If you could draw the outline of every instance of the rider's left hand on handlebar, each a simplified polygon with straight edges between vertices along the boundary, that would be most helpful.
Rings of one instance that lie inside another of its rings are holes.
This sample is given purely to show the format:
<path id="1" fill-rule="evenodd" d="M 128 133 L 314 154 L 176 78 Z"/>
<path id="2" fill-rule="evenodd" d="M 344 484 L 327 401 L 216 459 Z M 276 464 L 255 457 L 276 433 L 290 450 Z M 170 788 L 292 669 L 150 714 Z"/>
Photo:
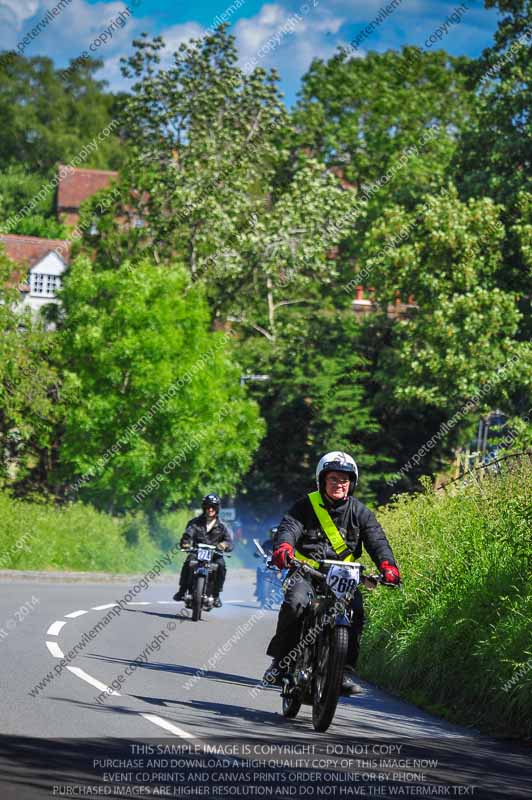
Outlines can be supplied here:
<path id="1" fill-rule="evenodd" d="M 225 542 L 221 542 L 216 545 L 216 549 L 222 552 L 226 550 L 228 546 L 229 545 Z"/>
<path id="2" fill-rule="evenodd" d="M 384 582 L 390 584 L 397 585 L 401 583 L 401 579 L 399 571 L 397 566 L 390 564 L 389 560 L 385 560 L 380 563 L 379 568 L 383 576 Z"/>

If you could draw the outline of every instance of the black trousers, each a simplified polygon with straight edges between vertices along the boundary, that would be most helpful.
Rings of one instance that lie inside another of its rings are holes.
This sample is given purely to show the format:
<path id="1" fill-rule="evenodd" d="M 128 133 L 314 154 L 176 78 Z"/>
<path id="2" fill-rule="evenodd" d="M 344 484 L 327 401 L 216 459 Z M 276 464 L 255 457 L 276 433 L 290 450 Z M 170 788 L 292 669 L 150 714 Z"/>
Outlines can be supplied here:
<path id="1" fill-rule="evenodd" d="M 284 601 L 281 606 L 278 618 L 276 632 L 267 649 L 267 654 L 277 659 L 281 659 L 289 653 L 297 644 L 300 639 L 302 615 L 309 602 L 316 596 L 311 581 L 307 579 L 292 580 L 285 594 Z M 351 633 L 347 658 L 347 664 L 354 667 L 358 658 L 360 639 L 364 622 L 364 614 L 362 594 L 357 590 L 354 596 L 351 606 L 354 612 L 353 623 L 350 629 Z"/>
<path id="2" fill-rule="evenodd" d="M 198 562 L 195 554 L 190 554 L 184 563 L 181 571 L 179 585 L 179 590 L 184 592 L 189 588 L 193 571 Z M 215 593 L 218 594 L 222 591 L 226 576 L 226 566 L 224 558 L 219 554 L 214 554 L 212 558 L 212 563 L 218 564 L 214 580 Z"/>

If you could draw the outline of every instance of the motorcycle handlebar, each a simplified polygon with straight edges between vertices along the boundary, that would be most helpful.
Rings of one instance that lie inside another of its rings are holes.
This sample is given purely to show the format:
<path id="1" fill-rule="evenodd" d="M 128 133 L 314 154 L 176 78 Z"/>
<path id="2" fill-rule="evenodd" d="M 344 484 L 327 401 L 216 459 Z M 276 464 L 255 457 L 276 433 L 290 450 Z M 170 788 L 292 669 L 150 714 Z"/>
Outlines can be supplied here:
<path id="1" fill-rule="evenodd" d="M 378 585 L 395 589 L 400 588 L 400 584 L 392 584 L 385 581 L 383 575 L 379 574 L 369 574 L 367 575 L 361 575 L 361 583 L 369 589 L 374 589 Z M 293 558 L 288 560 L 289 566 L 294 565 L 299 568 L 303 568 L 306 573 L 322 581 L 326 580 L 326 576 L 306 563 L 295 558 Z"/>
<path id="2" fill-rule="evenodd" d="M 197 552 L 199 548 L 197 547 L 181 547 L 179 552 L 186 552 L 188 553 L 193 552 Z M 221 550 L 216 547 L 215 549 L 218 554 L 222 554 L 226 557 L 231 557 L 231 553 L 224 550 Z"/>

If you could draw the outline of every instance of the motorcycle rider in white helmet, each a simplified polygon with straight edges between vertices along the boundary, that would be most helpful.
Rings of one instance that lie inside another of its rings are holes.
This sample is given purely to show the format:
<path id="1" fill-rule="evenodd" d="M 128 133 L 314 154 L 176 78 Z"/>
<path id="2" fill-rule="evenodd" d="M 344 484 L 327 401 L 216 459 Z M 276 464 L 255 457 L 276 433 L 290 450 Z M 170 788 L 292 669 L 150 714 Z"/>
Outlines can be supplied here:
<path id="1" fill-rule="evenodd" d="M 316 559 L 332 559 L 359 558 L 364 547 L 388 583 L 400 584 L 400 575 L 390 546 L 383 530 L 373 513 L 361 502 L 352 495 L 358 480 L 358 468 L 353 458 L 344 452 L 332 451 L 321 457 L 316 470 L 316 480 L 319 494 L 305 495 L 297 501 L 283 518 L 275 536 L 272 562 L 281 569 L 288 567 L 293 557 L 317 567 Z M 264 681 L 271 685 L 280 685 L 286 667 L 287 655 L 298 643 L 303 611 L 314 593 L 311 581 L 305 579 L 289 584 L 279 613 L 276 632 L 266 653 L 274 658 L 264 677 Z M 364 621 L 362 597 L 358 590 L 353 600 L 354 620 L 352 627 L 342 690 L 346 695 L 358 690 L 352 678 L 359 650 L 360 638 Z M 342 544 L 338 548 L 338 539 L 334 546 L 323 528 L 314 509 L 313 502 L 319 502 L 328 513 L 340 535 Z"/>

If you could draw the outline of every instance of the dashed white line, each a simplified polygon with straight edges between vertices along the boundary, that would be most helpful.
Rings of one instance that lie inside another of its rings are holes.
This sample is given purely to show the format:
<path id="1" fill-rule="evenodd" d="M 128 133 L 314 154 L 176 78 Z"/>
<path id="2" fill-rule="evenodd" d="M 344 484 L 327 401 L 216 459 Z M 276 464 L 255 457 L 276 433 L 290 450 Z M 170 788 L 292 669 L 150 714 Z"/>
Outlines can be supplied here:
<path id="1" fill-rule="evenodd" d="M 163 718 L 153 714 L 139 712 L 135 712 L 151 723 L 168 732 L 183 739 L 197 739 L 198 737 Z M 121 698 L 121 694 L 94 678 L 79 667 L 66 666 L 70 672 L 100 691 Z M 57 635 L 66 623 L 66 619 L 73 619 L 88 613 L 88 610 L 79 610 L 65 614 L 65 620 L 56 620 L 48 628 L 47 635 Z M 64 655 L 56 641 L 46 641 L 46 646 L 53 657 L 63 659 Z M 115 607 L 117 602 L 93 607 L 90 610 L 104 610 Z M 150 605 L 150 602 L 142 601 L 135 601 L 126 605 Z M 160 604 L 173 604 L 174 601 L 156 601 Z M 230 602 L 244 602 L 242 601 L 226 601 Z"/>
<path id="2" fill-rule="evenodd" d="M 121 694 L 115 690 L 111 689 L 105 684 L 101 682 L 94 678 L 83 670 L 77 667 L 67 666 L 67 669 L 80 678 L 93 686 L 103 692 L 104 691 L 112 695 L 117 696 L 121 696 Z"/>
<path id="3" fill-rule="evenodd" d="M 176 601 L 171 600 L 160 600 L 156 602 L 159 604 L 171 604 L 173 605 Z"/>
<path id="4" fill-rule="evenodd" d="M 62 659 L 64 655 L 57 643 L 58 642 L 52 641 L 53 642 L 46 641 L 46 645 L 48 649 L 52 656 Z"/>
<path id="5" fill-rule="evenodd" d="M 140 715 L 154 724 L 175 735 L 185 739 L 196 739 L 198 737 L 176 726 L 163 718 L 156 715 L 145 713 L 141 713 Z"/>
<path id="6" fill-rule="evenodd" d="M 48 635 L 58 635 L 63 626 L 67 624 L 65 620 L 59 620 L 52 623 L 46 633 Z"/>

